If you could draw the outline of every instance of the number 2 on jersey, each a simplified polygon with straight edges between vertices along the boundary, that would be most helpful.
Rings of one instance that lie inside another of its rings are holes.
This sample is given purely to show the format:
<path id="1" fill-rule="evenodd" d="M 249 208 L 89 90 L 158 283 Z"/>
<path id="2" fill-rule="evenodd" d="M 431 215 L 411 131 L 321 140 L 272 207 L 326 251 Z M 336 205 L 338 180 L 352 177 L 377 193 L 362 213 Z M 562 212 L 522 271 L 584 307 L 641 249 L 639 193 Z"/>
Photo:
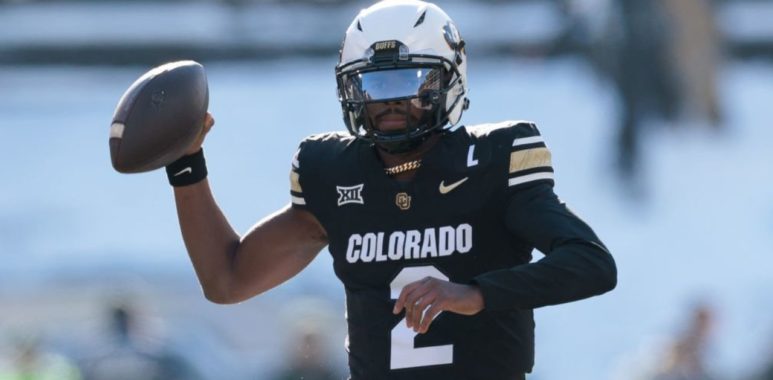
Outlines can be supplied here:
<path id="1" fill-rule="evenodd" d="M 417 334 L 405 325 L 405 319 L 403 317 L 391 331 L 391 354 L 390 369 L 397 369 L 445 364 L 453 363 L 453 345 L 446 345 L 415 348 L 414 339 Z M 419 280 L 425 277 L 430 276 L 447 281 L 449 279 L 433 266 L 404 267 L 391 283 L 390 287 L 392 299 L 396 300 L 405 285 Z"/>

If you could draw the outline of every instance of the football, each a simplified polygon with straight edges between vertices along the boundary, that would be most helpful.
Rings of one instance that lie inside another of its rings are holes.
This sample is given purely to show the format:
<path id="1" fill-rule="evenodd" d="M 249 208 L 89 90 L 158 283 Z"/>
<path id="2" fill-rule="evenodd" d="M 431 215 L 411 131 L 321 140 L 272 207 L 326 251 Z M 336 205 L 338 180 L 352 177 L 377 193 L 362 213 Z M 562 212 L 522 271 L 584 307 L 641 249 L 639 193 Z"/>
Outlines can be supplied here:
<path id="1" fill-rule="evenodd" d="M 125 92 L 118 102 L 110 128 L 109 139 L 110 154 L 113 168 L 122 173 L 134 173 L 150 171 L 163 167 L 180 158 L 200 133 L 208 107 L 208 84 L 205 71 L 202 65 L 193 61 L 179 61 L 162 65 L 152 69 L 135 81 Z"/>

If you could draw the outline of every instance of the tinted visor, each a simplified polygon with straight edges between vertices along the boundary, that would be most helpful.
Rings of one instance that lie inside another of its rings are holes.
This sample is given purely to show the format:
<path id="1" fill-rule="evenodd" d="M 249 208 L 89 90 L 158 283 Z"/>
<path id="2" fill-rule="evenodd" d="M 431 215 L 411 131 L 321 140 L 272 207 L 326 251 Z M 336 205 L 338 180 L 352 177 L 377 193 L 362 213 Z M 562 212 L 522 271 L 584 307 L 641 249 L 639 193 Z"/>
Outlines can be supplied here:
<path id="1" fill-rule="evenodd" d="M 345 95 L 348 100 L 366 102 L 375 102 L 403 98 L 416 97 L 423 98 L 436 94 L 441 90 L 442 76 L 442 70 L 438 68 L 422 67 L 362 72 L 356 72 L 344 78 Z"/>

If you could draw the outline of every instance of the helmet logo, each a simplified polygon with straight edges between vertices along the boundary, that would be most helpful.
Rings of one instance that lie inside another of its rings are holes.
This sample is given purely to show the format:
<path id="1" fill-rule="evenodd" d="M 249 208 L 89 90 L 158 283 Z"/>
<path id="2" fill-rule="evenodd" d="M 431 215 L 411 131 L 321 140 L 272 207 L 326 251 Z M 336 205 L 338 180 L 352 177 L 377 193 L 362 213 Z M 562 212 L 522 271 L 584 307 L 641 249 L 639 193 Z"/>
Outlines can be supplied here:
<path id="1" fill-rule="evenodd" d="M 461 37 L 459 31 L 453 23 L 449 21 L 443 28 L 444 32 L 444 36 L 446 41 L 451 48 L 456 50 L 459 46 L 461 41 Z"/>

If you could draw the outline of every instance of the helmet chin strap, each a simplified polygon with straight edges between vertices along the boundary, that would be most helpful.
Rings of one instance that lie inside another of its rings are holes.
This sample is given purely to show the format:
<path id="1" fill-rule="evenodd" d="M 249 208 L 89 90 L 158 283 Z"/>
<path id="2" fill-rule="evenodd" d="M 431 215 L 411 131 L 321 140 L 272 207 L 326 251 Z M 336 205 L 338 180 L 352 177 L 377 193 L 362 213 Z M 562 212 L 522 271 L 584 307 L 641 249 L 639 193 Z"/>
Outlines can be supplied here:
<path id="1" fill-rule="evenodd" d="M 381 151 L 392 154 L 399 154 L 411 152 L 417 149 L 433 135 L 442 133 L 445 131 L 441 129 L 434 129 L 420 136 L 410 139 L 404 139 L 393 141 L 380 141 L 374 142 L 375 146 Z"/>
<path id="2" fill-rule="evenodd" d="M 418 138 L 401 140 L 390 142 L 386 142 L 382 141 L 378 142 L 375 142 L 376 147 L 381 150 L 387 153 L 394 154 L 398 154 L 410 152 L 416 149 L 427 140 L 430 134 L 429 133 Z"/>

